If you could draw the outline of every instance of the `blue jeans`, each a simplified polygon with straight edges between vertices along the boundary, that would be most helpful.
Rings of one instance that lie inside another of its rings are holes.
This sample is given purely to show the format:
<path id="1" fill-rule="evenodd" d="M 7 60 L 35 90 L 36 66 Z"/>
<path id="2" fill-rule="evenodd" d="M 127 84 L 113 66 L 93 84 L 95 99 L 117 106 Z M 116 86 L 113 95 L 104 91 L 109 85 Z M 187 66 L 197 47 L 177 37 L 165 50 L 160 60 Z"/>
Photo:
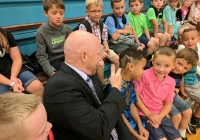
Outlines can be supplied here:
<path id="1" fill-rule="evenodd" d="M 22 82 L 22 86 L 23 86 L 25 90 L 27 86 L 34 80 L 38 79 L 36 76 L 29 71 L 25 71 L 21 73 L 18 75 L 18 77 L 21 81 Z M 9 87 L 9 86 L 1 84 L 0 85 L 0 94 L 8 92 L 12 92 L 12 91 Z"/>

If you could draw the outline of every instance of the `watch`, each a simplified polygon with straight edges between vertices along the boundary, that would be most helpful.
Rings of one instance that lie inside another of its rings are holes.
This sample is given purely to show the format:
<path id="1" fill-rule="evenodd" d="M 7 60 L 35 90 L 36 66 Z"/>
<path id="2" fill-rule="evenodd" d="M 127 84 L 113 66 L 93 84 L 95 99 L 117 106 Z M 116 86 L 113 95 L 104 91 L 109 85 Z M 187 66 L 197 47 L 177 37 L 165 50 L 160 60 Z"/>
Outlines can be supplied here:
<path id="1" fill-rule="evenodd" d="M 8 85 L 10 85 L 10 89 L 12 89 L 12 88 L 15 84 L 15 82 L 12 82 Z"/>

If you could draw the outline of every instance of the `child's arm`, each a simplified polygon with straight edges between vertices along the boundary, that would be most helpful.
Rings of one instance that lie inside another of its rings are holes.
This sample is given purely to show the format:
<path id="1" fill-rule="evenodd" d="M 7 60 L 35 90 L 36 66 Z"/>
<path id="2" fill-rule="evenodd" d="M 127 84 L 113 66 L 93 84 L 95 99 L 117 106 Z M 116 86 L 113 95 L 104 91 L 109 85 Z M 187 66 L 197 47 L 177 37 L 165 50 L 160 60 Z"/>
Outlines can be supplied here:
<path id="1" fill-rule="evenodd" d="M 172 107 L 172 103 L 170 102 L 168 102 L 164 101 L 163 103 L 164 105 L 161 110 L 158 116 L 160 117 L 160 121 L 161 120 L 166 116 L 167 116 L 170 111 L 171 111 Z"/>
<path id="2" fill-rule="evenodd" d="M 152 19 L 151 21 L 153 25 L 154 35 L 155 38 L 158 38 L 157 34 L 158 32 L 158 23 L 156 19 Z"/>
<path id="3" fill-rule="evenodd" d="M 135 38 L 133 39 L 137 42 L 136 43 L 140 44 L 140 42 L 138 38 L 137 34 L 135 30 L 132 30 L 133 34 Z"/>
<path id="4" fill-rule="evenodd" d="M 166 20 L 162 20 L 163 25 L 165 33 L 166 32 L 168 32 L 168 24 Z"/>
<path id="5" fill-rule="evenodd" d="M 107 53 L 108 56 L 109 54 L 109 48 L 107 40 L 103 40 L 103 42 L 102 43 L 105 48 L 104 48 L 106 53 Z"/>
<path id="6" fill-rule="evenodd" d="M 145 28 L 144 33 L 149 40 L 150 40 L 151 37 L 150 36 L 148 29 L 146 29 Z"/>
<path id="7" fill-rule="evenodd" d="M 125 123 L 129 130 L 137 139 L 142 140 L 148 140 L 144 137 L 139 135 L 132 127 L 124 115 L 122 113 L 122 117 Z"/>
<path id="8" fill-rule="evenodd" d="M 172 36 L 175 34 L 173 32 L 174 24 L 170 25 L 168 25 L 168 33 Z"/>
<path id="9" fill-rule="evenodd" d="M 184 78 L 183 76 L 180 84 L 180 90 L 181 94 L 185 97 L 183 98 L 188 98 L 188 96 L 184 89 Z"/>
<path id="10" fill-rule="evenodd" d="M 131 104 L 130 110 L 131 108 L 131 114 L 137 125 L 138 126 L 139 134 L 147 139 L 148 139 L 149 135 L 148 131 L 142 126 L 141 120 L 139 116 L 138 111 L 135 105 L 136 104 Z"/>

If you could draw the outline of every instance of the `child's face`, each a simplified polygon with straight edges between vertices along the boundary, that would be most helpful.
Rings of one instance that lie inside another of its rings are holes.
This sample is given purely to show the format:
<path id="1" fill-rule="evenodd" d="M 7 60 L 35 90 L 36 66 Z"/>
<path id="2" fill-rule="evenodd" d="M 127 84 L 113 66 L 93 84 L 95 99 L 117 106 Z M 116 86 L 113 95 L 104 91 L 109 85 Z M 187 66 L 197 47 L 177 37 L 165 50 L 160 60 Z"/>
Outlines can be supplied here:
<path id="1" fill-rule="evenodd" d="M 185 7 L 190 7 L 192 5 L 193 1 L 194 0 L 184 0 L 183 5 Z"/>
<path id="2" fill-rule="evenodd" d="M 169 5 L 173 8 L 177 7 L 179 1 L 177 0 L 170 0 L 169 3 Z"/>
<path id="3" fill-rule="evenodd" d="M 173 73 L 178 74 L 183 74 L 188 71 L 188 70 L 192 68 L 192 64 L 188 64 L 188 62 L 183 58 L 176 58 L 176 61 L 175 66 L 172 70 Z"/>
<path id="4" fill-rule="evenodd" d="M 162 8 L 164 0 L 152 0 L 151 3 L 151 5 L 158 9 Z"/>
<path id="5" fill-rule="evenodd" d="M 97 22 L 99 21 L 102 15 L 103 10 L 101 5 L 96 5 L 94 4 L 90 6 L 86 11 L 87 16 L 88 16 L 92 21 Z"/>
<path id="6" fill-rule="evenodd" d="M 52 127 L 51 123 L 47 122 L 47 117 L 45 109 L 42 103 L 36 108 L 36 109 L 31 115 L 26 118 L 25 123 L 24 121 L 25 129 L 26 129 L 28 134 L 29 134 L 27 140 L 46 140 L 50 130 Z"/>
<path id="7" fill-rule="evenodd" d="M 45 16 L 49 19 L 49 24 L 55 28 L 57 28 L 63 23 L 64 15 L 64 10 L 59 8 L 58 9 L 54 3 L 51 8 L 47 11 L 44 11 Z"/>
<path id="8" fill-rule="evenodd" d="M 199 43 L 199 39 L 198 32 L 194 31 L 191 31 L 183 33 L 181 37 L 181 41 L 184 46 L 188 48 L 194 49 L 195 51 L 198 41 Z"/>
<path id="9" fill-rule="evenodd" d="M 139 15 L 140 13 L 141 8 L 143 7 L 143 3 L 140 3 L 139 0 L 134 1 L 136 2 L 131 2 L 129 7 L 132 13 L 136 15 Z"/>
<path id="10" fill-rule="evenodd" d="M 124 15 L 125 7 L 125 1 L 123 0 L 121 2 L 117 2 L 113 3 L 113 7 L 111 7 L 112 10 L 117 17 L 122 17 L 123 13 Z"/>
<path id="11" fill-rule="evenodd" d="M 141 61 L 137 62 L 139 63 L 133 64 L 132 62 L 131 66 L 132 64 L 132 68 L 130 68 L 131 72 L 131 73 L 130 77 L 132 82 L 134 80 L 135 81 L 139 80 L 143 73 L 144 68 L 146 64 L 146 59 L 144 58 L 142 58 Z"/>
<path id="12" fill-rule="evenodd" d="M 155 73 L 157 78 L 161 81 L 163 80 L 165 76 L 169 74 L 170 72 L 174 67 L 174 59 L 171 57 L 164 55 L 158 54 L 160 55 L 158 55 L 154 58 L 152 62 Z"/>

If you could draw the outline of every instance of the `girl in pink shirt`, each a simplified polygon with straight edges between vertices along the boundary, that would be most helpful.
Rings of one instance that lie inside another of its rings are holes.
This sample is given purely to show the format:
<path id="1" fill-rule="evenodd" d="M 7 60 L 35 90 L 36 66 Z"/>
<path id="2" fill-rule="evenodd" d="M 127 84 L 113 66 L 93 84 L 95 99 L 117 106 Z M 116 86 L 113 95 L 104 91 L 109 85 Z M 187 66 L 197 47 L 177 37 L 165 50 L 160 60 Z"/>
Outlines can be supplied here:
<path id="1" fill-rule="evenodd" d="M 149 69 L 145 70 L 140 80 L 135 82 L 135 89 L 137 93 L 138 101 L 136 104 L 139 109 L 139 114 L 141 118 L 141 120 L 146 121 L 147 121 L 147 129 L 156 140 L 181 140 L 179 132 L 178 132 L 174 126 L 174 125 L 171 120 L 166 117 L 167 114 L 171 111 L 174 93 L 175 86 L 175 82 L 174 79 L 167 75 L 171 72 L 170 71 L 174 68 L 176 58 L 176 54 L 174 50 L 169 47 L 161 47 L 156 50 L 154 57 L 152 61 L 153 67 Z"/>

